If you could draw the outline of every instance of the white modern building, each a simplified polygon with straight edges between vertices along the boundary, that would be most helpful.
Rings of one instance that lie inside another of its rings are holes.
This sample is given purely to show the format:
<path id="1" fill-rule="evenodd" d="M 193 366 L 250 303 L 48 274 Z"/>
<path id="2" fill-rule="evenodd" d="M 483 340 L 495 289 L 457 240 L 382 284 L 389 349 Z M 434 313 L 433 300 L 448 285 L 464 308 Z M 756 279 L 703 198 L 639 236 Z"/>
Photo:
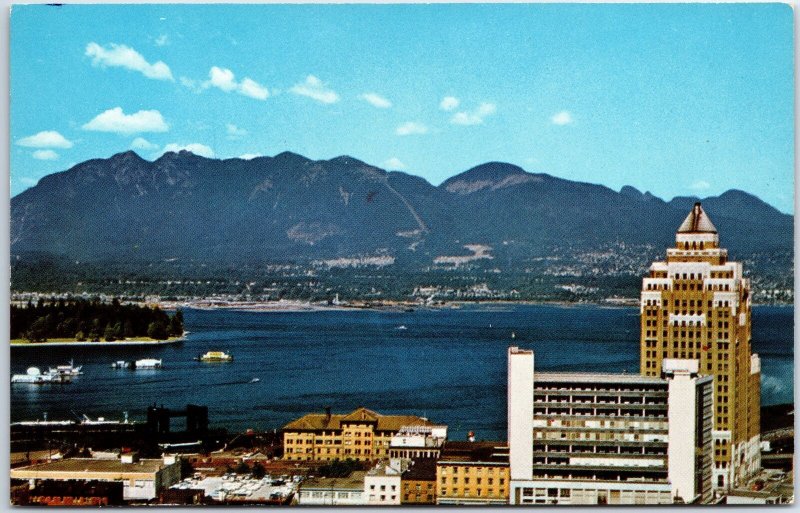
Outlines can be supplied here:
<path id="1" fill-rule="evenodd" d="M 711 476 L 713 449 L 711 437 L 713 378 L 698 375 L 697 361 L 666 359 L 661 377 L 625 374 L 583 373 L 539 373 L 534 371 L 534 353 L 511 346 L 508 352 L 508 429 L 511 487 L 510 504 L 645 504 L 708 503 L 712 499 Z"/>

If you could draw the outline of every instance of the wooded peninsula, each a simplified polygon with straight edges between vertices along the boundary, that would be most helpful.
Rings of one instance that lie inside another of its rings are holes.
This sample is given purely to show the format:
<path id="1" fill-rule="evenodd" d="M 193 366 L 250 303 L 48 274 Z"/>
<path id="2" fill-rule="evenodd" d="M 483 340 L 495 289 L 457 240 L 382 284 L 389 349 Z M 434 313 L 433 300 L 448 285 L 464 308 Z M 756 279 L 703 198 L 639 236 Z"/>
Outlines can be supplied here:
<path id="1" fill-rule="evenodd" d="M 103 303 L 99 299 L 49 300 L 40 299 L 35 305 L 30 302 L 24 306 L 11 306 L 10 317 L 10 337 L 12 341 L 21 339 L 27 342 L 46 342 L 51 339 L 101 342 L 121 341 L 127 339 L 144 337 L 155 340 L 166 340 L 171 337 L 181 337 L 184 331 L 182 310 L 178 310 L 170 316 L 157 306 L 153 307 L 135 304 L 123 304 L 115 297 L 111 303 Z"/>

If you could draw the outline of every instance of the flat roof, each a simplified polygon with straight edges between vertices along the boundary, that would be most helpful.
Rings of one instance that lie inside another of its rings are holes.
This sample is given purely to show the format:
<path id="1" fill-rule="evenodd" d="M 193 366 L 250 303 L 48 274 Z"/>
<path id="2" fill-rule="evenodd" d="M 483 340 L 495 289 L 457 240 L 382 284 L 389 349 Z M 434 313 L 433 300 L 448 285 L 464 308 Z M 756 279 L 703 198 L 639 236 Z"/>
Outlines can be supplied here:
<path id="1" fill-rule="evenodd" d="M 304 480 L 300 485 L 300 491 L 315 490 L 336 490 L 363 491 L 364 487 L 364 483 L 365 471 L 354 471 L 349 476 L 341 478 L 327 478 L 321 477 Z"/>
<path id="2" fill-rule="evenodd" d="M 119 460 L 115 459 L 69 458 L 10 470 L 13 478 L 17 473 L 27 476 L 31 473 L 43 473 L 53 474 L 82 472 L 113 473 L 117 474 L 126 473 L 137 473 L 152 474 L 167 466 L 161 459 L 145 459 L 132 463 L 123 463 Z"/>
<path id="3" fill-rule="evenodd" d="M 645 376 L 639 374 L 613 373 L 551 372 L 534 372 L 534 387 L 539 382 L 570 382 L 594 384 L 592 383 L 604 384 L 609 383 L 630 384 L 653 385 L 666 385 L 667 381 L 659 377 Z"/>
<path id="4" fill-rule="evenodd" d="M 412 464 L 402 476 L 402 480 L 421 481 L 436 481 L 436 458 L 421 458 L 413 460 Z"/>
<path id="5" fill-rule="evenodd" d="M 508 446 L 507 442 L 501 441 L 466 442 L 458 441 L 446 443 L 440 457 L 439 462 L 444 464 L 461 463 L 474 463 L 503 464 L 507 465 L 509 462 Z"/>

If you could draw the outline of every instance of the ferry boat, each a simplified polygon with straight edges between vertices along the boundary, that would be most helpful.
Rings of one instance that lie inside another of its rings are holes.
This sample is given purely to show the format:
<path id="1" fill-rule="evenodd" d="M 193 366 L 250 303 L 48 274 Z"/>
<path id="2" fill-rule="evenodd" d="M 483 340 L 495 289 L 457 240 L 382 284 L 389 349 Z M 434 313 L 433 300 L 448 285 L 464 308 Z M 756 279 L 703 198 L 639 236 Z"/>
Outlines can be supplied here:
<path id="1" fill-rule="evenodd" d="M 233 360 L 233 356 L 222 351 L 209 351 L 197 357 L 196 360 L 203 362 L 229 362 Z"/>
<path id="2" fill-rule="evenodd" d="M 11 383 L 43 384 L 47 384 L 51 383 L 56 384 L 65 384 L 71 382 L 71 375 L 55 373 L 49 371 L 45 373 L 41 373 L 40 369 L 36 367 L 31 367 L 27 369 L 26 374 L 17 374 L 12 376 Z"/>
<path id="3" fill-rule="evenodd" d="M 112 362 L 111 367 L 115 369 L 124 369 L 131 368 L 131 362 L 124 361 L 122 360 Z"/>

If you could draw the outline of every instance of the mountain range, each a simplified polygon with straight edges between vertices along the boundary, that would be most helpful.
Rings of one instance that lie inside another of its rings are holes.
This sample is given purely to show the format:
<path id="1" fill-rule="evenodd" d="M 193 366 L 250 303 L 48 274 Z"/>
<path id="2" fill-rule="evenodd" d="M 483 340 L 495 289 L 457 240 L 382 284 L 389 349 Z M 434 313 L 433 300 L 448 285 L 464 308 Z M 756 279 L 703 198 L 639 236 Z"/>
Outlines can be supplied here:
<path id="1" fill-rule="evenodd" d="M 130 150 L 105 159 L 93 159 L 41 179 L 38 184 L 11 199 L 11 256 L 40 254 L 81 261 L 153 262 L 173 259 L 215 263 L 306 262 L 330 259 L 370 259 L 403 267 L 425 267 L 490 259 L 495 266 L 510 267 L 558 252 L 587 253 L 612 245 L 644 246 L 660 254 L 674 243 L 674 232 L 696 201 L 700 201 L 719 231 L 722 243 L 736 260 L 756 255 L 793 254 L 793 218 L 744 191 L 730 190 L 714 198 L 677 197 L 668 202 L 628 186 L 616 191 L 602 185 L 570 181 L 499 162 L 482 163 L 435 186 L 411 174 L 380 169 L 348 156 L 316 161 L 290 152 L 251 159 L 208 159 L 186 151 L 166 153 L 151 163 Z"/>

